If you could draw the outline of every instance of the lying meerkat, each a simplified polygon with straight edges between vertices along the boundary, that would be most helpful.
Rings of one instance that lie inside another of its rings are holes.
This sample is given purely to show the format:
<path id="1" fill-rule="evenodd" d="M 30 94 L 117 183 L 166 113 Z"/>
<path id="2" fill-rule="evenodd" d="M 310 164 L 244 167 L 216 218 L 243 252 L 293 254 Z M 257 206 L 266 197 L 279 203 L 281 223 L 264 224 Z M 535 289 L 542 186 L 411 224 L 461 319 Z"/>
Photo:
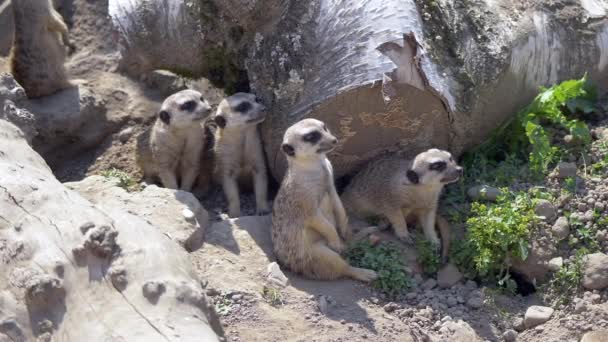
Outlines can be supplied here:
<path id="1" fill-rule="evenodd" d="M 256 214 L 265 215 L 270 213 L 267 199 L 268 183 L 266 168 L 261 139 L 256 126 L 265 120 L 265 107 L 256 101 L 255 95 L 247 93 L 237 93 L 222 100 L 217 109 L 214 120 L 217 126 L 214 145 L 215 163 L 216 167 L 215 178 L 221 184 L 229 205 L 228 213 L 230 217 L 240 217 L 240 208 L 239 183 L 251 183 L 245 178 L 253 177 L 253 183 L 256 200 Z"/>
<path id="2" fill-rule="evenodd" d="M 352 178 L 351 182 L 345 189 L 342 195 L 342 199 L 347 210 L 356 216 L 363 219 L 373 216 L 385 216 L 391 224 L 398 238 L 406 242 L 412 242 L 407 226 L 407 220 L 414 216 L 422 226 L 426 238 L 439 248 L 440 241 L 435 231 L 436 221 L 441 232 L 449 231 L 448 222 L 441 217 L 437 223 L 437 210 L 439 197 L 444 185 L 457 181 L 462 175 L 463 171 L 462 167 L 458 166 L 449 152 L 436 149 L 431 149 L 417 155 L 412 161 L 397 156 L 385 157 L 370 163 Z M 449 234 L 441 234 L 445 245 L 449 244 Z"/>
<path id="3" fill-rule="evenodd" d="M 21 0 L 12 2 L 15 28 L 13 44 L 9 58 L 9 63 L 11 72 L 17 81 L 24 89 L 29 98 L 42 97 L 73 86 L 69 79 L 64 65 L 67 55 L 67 49 L 72 47 L 68 34 L 68 28 L 62 17 L 53 7 L 52 0 Z"/>
<path id="4" fill-rule="evenodd" d="M 143 172 L 145 182 L 152 183 L 158 177 L 165 188 L 178 189 L 178 180 L 180 190 L 190 191 L 199 173 L 201 157 L 205 141 L 204 130 L 202 123 L 211 110 L 210 106 L 198 91 L 190 90 L 182 90 L 166 98 L 163 103 L 153 126 L 138 137 L 137 146 L 137 161 Z"/>
<path id="5" fill-rule="evenodd" d="M 272 222 L 272 234 L 273 248 L 278 261 L 293 271 L 309 278 L 330 280 L 345 276 L 364 281 L 374 280 L 377 276 L 374 271 L 350 266 L 339 254 L 344 248 L 339 234 L 345 239 L 349 238 L 351 233 L 348 224 L 348 220 L 340 199 L 335 188 L 332 165 L 325 155 L 337 145 L 337 140 L 327 129 L 324 123 L 315 119 L 303 119 L 286 130 L 281 148 L 288 161 L 287 171 L 273 205 Z"/>

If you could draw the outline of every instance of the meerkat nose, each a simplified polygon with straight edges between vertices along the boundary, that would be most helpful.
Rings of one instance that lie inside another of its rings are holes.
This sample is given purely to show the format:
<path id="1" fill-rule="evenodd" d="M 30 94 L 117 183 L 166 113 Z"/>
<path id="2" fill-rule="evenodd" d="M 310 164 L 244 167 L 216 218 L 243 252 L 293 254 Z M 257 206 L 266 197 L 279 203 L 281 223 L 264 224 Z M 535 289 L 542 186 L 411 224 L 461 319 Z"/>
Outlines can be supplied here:
<path id="1" fill-rule="evenodd" d="M 337 138 L 335 138 L 332 140 L 332 144 L 337 144 L 338 141 Z"/>

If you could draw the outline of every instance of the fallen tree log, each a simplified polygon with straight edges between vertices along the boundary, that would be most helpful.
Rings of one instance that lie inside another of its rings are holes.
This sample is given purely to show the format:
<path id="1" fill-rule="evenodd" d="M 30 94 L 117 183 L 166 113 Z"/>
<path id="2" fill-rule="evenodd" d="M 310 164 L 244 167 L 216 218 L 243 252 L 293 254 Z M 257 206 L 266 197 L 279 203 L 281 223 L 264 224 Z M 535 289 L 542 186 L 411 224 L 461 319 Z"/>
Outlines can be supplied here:
<path id="1" fill-rule="evenodd" d="M 190 267 L 186 252 L 159 229 L 119 207 L 112 206 L 98 207 L 57 181 L 43 159 L 29 147 L 22 132 L 8 121 L 0 120 L 0 341 L 167 341 L 220 341 L 223 333 L 212 304 L 208 302 L 203 289 Z"/>

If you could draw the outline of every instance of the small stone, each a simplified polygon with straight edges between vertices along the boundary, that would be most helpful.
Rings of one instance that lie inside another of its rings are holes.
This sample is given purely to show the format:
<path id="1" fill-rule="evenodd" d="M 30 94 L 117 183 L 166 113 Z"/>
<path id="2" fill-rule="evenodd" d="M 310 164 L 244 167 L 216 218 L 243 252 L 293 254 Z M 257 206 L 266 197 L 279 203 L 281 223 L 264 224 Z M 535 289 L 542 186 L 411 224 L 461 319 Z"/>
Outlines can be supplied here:
<path id="1" fill-rule="evenodd" d="M 548 321 L 552 315 L 554 311 L 552 308 L 543 306 L 532 306 L 527 309 L 524 318 L 524 326 L 528 329 L 535 327 Z"/>
<path id="2" fill-rule="evenodd" d="M 134 132 L 134 128 L 132 127 L 128 127 L 128 128 L 121 130 L 118 134 L 118 138 L 120 142 L 124 144 L 130 139 Z"/>
<path id="3" fill-rule="evenodd" d="M 196 221 L 196 217 L 194 213 L 189 208 L 185 208 L 182 210 L 182 214 L 186 221 L 191 222 L 191 223 Z"/>
<path id="4" fill-rule="evenodd" d="M 478 309 L 482 307 L 484 302 L 483 298 L 477 297 L 472 297 L 466 302 L 467 306 L 474 309 Z"/>
<path id="5" fill-rule="evenodd" d="M 461 280 L 464 276 L 460 272 L 456 266 L 449 262 L 447 265 L 438 271 L 437 276 L 437 283 L 440 288 L 450 288 Z"/>
<path id="6" fill-rule="evenodd" d="M 559 270 L 563 265 L 563 258 L 561 257 L 557 257 L 552 259 L 548 262 L 548 267 L 550 270 L 555 272 Z"/>
<path id="7" fill-rule="evenodd" d="M 327 298 L 324 296 L 320 296 L 317 303 L 318 308 L 321 313 L 325 315 L 326 314 L 327 314 L 329 308 L 329 304 Z"/>
<path id="8" fill-rule="evenodd" d="M 578 203 L 577 207 L 578 211 L 583 212 L 587 211 L 587 204 L 580 202 L 582 203 Z"/>
<path id="9" fill-rule="evenodd" d="M 608 288 L 608 255 L 598 252 L 586 256 L 583 271 L 583 288 L 591 290 L 600 290 Z"/>
<path id="10" fill-rule="evenodd" d="M 89 221 L 84 223 L 80 226 L 80 230 L 83 235 L 85 235 L 90 229 L 95 227 L 95 224 L 92 222 Z"/>
<path id="11" fill-rule="evenodd" d="M 552 233 L 558 240 L 559 241 L 564 239 L 568 237 L 570 232 L 570 228 L 569 224 L 568 219 L 567 217 L 561 216 L 555 222 L 552 227 Z"/>
<path id="12" fill-rule="evenodd" d="M 578 301 L 575 305 L 574 312 L 578 314 L 582 313 L 587 310 L 587 304 L 585 301 L 581 300 L 582 301 Z"/>
<path id="13" fill-rule="evenodd" d="M 513 330 L 514 329 L 509 329 L 504 332 L 502 336 L 504 341 L 507 342 L 515 342 L 517 339 L 518 335 L 517 331 Z"/>
<path id="14" fill-rule="evenodd" d="M 271 262 L 267 267 L 267 280 L 272 283 L 282 287 L 288 286 L 287 285 L 289 281 L 287 277 L 285 275 L 280 268 L 280 266 L 275 262 Z"/>
<path id="15" fill-rule="evenodd" d="M 513 321 L 512 323 L 513 327 L 516 331 L 521 332 L 525 330 L 524 319 L 520 317 L 516 317 Z"/>
<path id="16" fill-rule="evenodd" d="M 221 294 L 217 289 L 213 288 L 209 288 L 206 290 L 206 294 L 209 296 L 214 297 L 212 296 L 217 296 Z"/>
<path id="17" fill-rule="evenodd" d="M 469 289 L 476 289 L 477 287 L 477 283 L 475 281 L 471 280 L 467 280 L 465 284 L 465 287 Z"/>
<path id="18" fill-rule="evenodd" d="M 478 185 L 468 189 L 467 194 L 472 200 L 476 200 L 483 199 L 491 201 L 496 201 L 498 196 L 502 193 L 500 189 L 493 187 L 485 185 Z"/>
<path id="19" fill-rule="evenodd" d="M 549 222 L 553 221 L 556 217 L 557 215 L 557 211 L 554 205 L 550 201 L 540 199 L 536 205 L 535 211 L 536 215 L 546 218 L 544 219 Z"/>
<path id="20" fill-rule="evenodd" d="M 558 171 L 558 178 L 563 179 L 571 177 L 575 177 L 577 172 L 577 167 L 575 163 L 569 162 L 560 162 L 557 167 Z"/>
<path id="21" fill-rule="evenodd" d="M 422 283 L 421 287 L 425 290 L 430 290 L 437 286 L 437 282 L 435 279 L 431 278 L 429 278 L 423 283 Z"/>
<path id="22" fill-rule="evenodd" d="M 385 312 L 390 313 L 398 309 L 399 307 L 399 305 L 393 302 L 389 302 L 391 303 L 386 304 L 383 308 Z"/>
<path id="23" fill-rule="evenodd" d="M 458 303 L 457 297 L 451 296 L 446 299 L 446 304 L 450 307 L 456 306 Z"/>
<path id="24" fill-rule="evenodd" d="M 594 205 L 595 209 L 602 211 L 604 211 L 606 208 L 606 203 L 602 202 L 596 202 Z"/>

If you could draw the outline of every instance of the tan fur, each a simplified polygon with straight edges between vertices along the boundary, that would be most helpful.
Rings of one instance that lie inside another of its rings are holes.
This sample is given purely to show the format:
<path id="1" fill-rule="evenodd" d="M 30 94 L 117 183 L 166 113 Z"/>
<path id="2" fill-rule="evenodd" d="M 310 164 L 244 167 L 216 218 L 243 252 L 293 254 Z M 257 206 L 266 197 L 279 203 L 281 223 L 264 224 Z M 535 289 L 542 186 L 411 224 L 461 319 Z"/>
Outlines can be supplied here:
<path id="1" fill-rule="evenodd" d="M 374 216 L 381 216 L 387 218 L 399 238 L 407 242 L 412 242 L 407 226 L 407 220 L 420 222 L 427 239 L 437 246 L 441 244 L 435 231 L 436 223 L 441 232 L 444 248 L 442 254 L 446 254 L 449 247 L 449 224 L 442 218 L 438 218 L 436 213 L 440 194 L 445 184 L 456 181 L 462 173 L 462 168 L 455 163 L 449 152 L 432 149 L 419 154 L 414 160 L 409 160 L 396 156 L 384 157 L 367 165 L 357 174 L 353 178 L 342 194 L 342 199 L 347 210 L 359 218 L 365 219 Z M 437 162 L 445 162 L 445 170 L 439 171 L 431 170 L 430 166 Z M 408 171 L 415 173 L 417 183 L 407 176 Z"/>
<path id="2" fill-rule="evenodd" d="M 137 147 L 137 161 L 143 172 L 145 181 L 151 183 L 159 177 L 163 187 L 190 191 L 199 173 L 201 158 L 205 142 L 204 129 L 202 125 L 203 121 L 210 112 L 210 106 L 202 97 L 199 92 L 192 90 L 183 90 L 168 97 L 163 103 L 156 121 L 152 127 L 139 136 Z M 165 112 L 169 119 L 168 124 L 160 118 Z M 185 107 L 187 103 L 191 105 L 190 110 Z"/>
<path id="3" fill-rule="evenodd" d="M 222 184 L 223 190 L 229 204 L 228 213 L 230 217 L 239 217 L 241 213 L 240 207 L 239 184 L 249 183 L 252 178 L 256 201 L 256 214 L 261 215 L 266 215 L 270 212 L 267 199 L 268 183 L 267 173 L 261 139 L 257 127 L 265 118 L 264 106 L 257 102 L 254 94 L 237 93 L 221 101 L 214 118 L 217 125 L 214 149 L 216 171 L 214 175 L 218 183 Z M 238 111 L 239 106 L 247 106 L 245 111 Z"/>
<path id="4" fill-rule="evenodd" d="M 336 146 L 337 140 L 326 128 L 322 122 L 314 119 L 305 119 L 288 128 L 284 136 L 282 148 L 288 159 L 288 168 L 274 203 L 272 218 L 272 238 L 274 252 L 279 262 L 293 271 L 309 278 L 330 280 L 342 277 L 349 277 L 364 281 L 370 281 L 378 277 L 374 271 L 350 266 L 339 254 L 343 248 L 342 238 L 349 239 L 351 234 L 346 214 L 335 188 L 331 163 L 325 155 Z M 305 141 L 314 131 L 319 138 L 314 141 Z"/>
<path id="5" fill-rule="evenodd" d="M 24 89 L 29 98 L 43 97 L 72 86 L 68 79 L 64 63 L 67 56 L 66 48 L 70 46 L 67 27 L 62 17 L 53 7 L 52 0 L 20 0 L 12 2 L 15 27 L 13 44 L 9 58 L 10 69 L 15 78 Z"/>

